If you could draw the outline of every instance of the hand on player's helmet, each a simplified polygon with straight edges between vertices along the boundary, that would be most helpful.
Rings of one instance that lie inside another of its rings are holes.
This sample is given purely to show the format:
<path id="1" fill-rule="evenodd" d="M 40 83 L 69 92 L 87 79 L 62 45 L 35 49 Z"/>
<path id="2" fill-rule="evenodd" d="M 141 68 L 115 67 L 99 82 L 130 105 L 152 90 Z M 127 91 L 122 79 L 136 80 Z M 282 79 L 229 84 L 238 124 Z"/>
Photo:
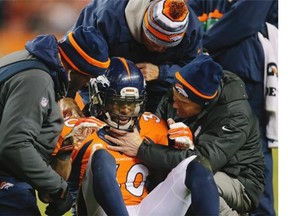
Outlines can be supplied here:
<path id="1" fill-rule="evenodd" d="M 144 62 L 142 63 L 137 63 L 136 65 L 141 71 L 146 81 L 150 81 L 158 79 L 159 75 L 159 68 L 158 66 L 151 63 Z"/>
<path id="2" fill-rule="evenodd" d="M 45 214 L 53 216 L 61 216 L 71 209 L 73 203 L 71 194 L 70 193 L 67 187 L 65 190 L 61 189 L 57 192 L 53 194 L 50 194 L 51 201 L 47 207 L 46 208 Z"/>
<path id="3" fill-rule="evenodd" d="M 170 139 L 175 141 L 174 147 L 177 149 L 181 149 L 181 150 L 190 148 L 191 149 L 193 150 L 194 149 L 193 136 L 192 132 L 189 127 L 182 122 L 179 122 L 175 123 L 174 120 L 170 119 L 168 119 L 167 122 L 169 126 L 170 129 L 168 131 L 169 137 Z"/>

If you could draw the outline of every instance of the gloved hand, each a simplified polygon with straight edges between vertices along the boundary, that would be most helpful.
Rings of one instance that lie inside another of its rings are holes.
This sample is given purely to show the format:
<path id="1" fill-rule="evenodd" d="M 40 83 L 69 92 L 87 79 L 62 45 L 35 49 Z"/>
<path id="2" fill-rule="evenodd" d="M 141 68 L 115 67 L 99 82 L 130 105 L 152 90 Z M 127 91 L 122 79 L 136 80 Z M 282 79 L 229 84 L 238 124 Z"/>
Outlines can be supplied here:
<path id="1" fill-rule="evenodd" d="M 170 139 L 175 141 L 174 148 L 182 150 L 187 149 L 189 148 L 193 150 L 194 149 L 193 136 L 192 132 L 187 125 L 186 126 L 183 122 L 179 122 L 175 123 L 173 119 L 169 118 L 167 121 L 168 124 L 170 129 L 168 131 L 169 137 Z"/>
<path id="2" fill-rule="evenodd" d="M 67 187 L 66 190 L 63 191 L 62 187 L 57 193 L 51 194 L 50 193 L 50 197 L 52 200 L 46 208 L 45 214 L 49 216 L 50 215 L 57 216 L 61 216 L 71 209 L 73 201 L 72 202 L 72 197 Z"/>
<path id="3" fill-rule="evenodd" d="M 82 141 L 88 137 L 91 134 L 96 131 L 97 131 L 102 128 L 106 125 L 106 123 L 94 117 L 89 117 L 85 118 L 80 118 L 75 124 L 71 132 L 66 137 L 64 141 L 71 138 L 72 136 L 72 140 L 69 142 L 72 142 L 74 146 L 80 145 Z M 68 147 L 64 147 L 63 145 L 64 149 Z M 60 149 L 61 150 L 62 147 Z"/>
<path id="4" fill-rule="evenodd" d="M 71 154 L 75 146 L 76 146 L 80 145 L 83 140 L 89 135 L 105 126 L 105 123 L 94 117 L 89 117 L 85 118 L 72 118 L 73 126 L 64 126 L 64 127 L 58 141 L 57 148 L 57 150 L 54 150 L 54 155 L 59 159 L 63 161 L 70 159 Z"/>
<path id="5" fill-rule="evenodd" d="M 38 192 L 38 197 L 40 200 L 42 202 L 47 204 L 52 201 L 50 195 L 49 194 L 45 194 Z"/>

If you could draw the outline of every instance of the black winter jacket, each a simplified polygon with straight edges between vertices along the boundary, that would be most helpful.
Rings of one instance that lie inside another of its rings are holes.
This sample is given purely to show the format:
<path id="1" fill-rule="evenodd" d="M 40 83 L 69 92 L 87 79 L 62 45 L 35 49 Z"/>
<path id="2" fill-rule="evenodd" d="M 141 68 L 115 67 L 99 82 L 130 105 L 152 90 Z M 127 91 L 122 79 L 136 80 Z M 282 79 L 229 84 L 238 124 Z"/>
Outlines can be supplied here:
<path id="1" fill-rule="evenodd" d="M 168 92 L 162 99 L 157 109 L 156 114 L 160 117 L 166 120 L 171 117 L 176 122 L 182 121 L 189 126 L 194 135 L 195 152 L 189 149 L 180 151 L 173 148 L 157 145 L 150 145 L 144 142 L 140 146 L 137 157 L 153 169 L 170 170 L 184 159 L 194 154 L 202 155 L 209 160 L 214 174 L 218 171 L 224 172 L 230 176 L 239 180 L 244 186 L 246 191 L 252 202 L 252 209 L 258 205 L 260 195 L 264 187 L 264 162 L 261 144 L 259 140 L 259 132 L 257 119 L 250 107 L 245 90 L 245 86 L 242 80 L 236 75 L 225 70 L 224 73 L 217 98 L 213 100 L 203 108 L 202 112 L 195 117 L 187 119 L 181 119 L 177 116 L 175 111 L 172 106 L 172 91 Z"/>

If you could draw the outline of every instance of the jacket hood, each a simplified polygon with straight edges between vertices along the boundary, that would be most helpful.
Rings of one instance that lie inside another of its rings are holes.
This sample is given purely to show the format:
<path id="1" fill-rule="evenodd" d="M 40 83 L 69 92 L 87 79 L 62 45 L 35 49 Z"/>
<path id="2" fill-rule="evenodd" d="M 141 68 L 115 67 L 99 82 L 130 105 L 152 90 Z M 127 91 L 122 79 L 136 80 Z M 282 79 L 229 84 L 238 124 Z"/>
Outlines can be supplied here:
<path id="1" fill-rule="evenodd" d="M 43 62 L 50 68 L 57 71 L 61 70 L 65 70 L 61 63 L 58 54 L 59 54 L 58 47 L 58 42 L 55 36 L 53 35 L 41 35 L 26 43 L 25 47 L 29 52 L 29 53 L 37 58 L 41 61 Z"/>
<path id="2" fill-rule="evenodd" d="M 129 1 L 125 9 L 125 15 L 128 26 L 131 33 L 133 37 L 137 42 L 141 43 L 141 37 L 142 25 L 144 14 L 148 7 L 150 3 L 150 0 L 129 0 Z"/>
<path id="3" fill-rule="evenodd" d="M 53 35 L 40 35 L 33 40 L 26 43 L 25 47 L 29 53 L 45 64 L 50 70 L 50 76 L 52 77 L 56 94 L 56 99 L 57 101 L 61 98 L 66 95 L 68 86 L 68 74 L 65 69 L 61 62 L 59 57 L 60 55 L 58 49 L 58 42 L 55 36 Z"/>

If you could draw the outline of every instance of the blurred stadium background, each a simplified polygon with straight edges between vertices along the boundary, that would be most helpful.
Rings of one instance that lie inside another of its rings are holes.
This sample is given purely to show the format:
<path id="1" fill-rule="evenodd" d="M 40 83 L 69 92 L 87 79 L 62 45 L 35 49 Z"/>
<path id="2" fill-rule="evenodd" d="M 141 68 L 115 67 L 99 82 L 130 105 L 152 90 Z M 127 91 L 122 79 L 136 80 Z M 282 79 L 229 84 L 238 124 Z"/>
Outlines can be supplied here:
<path id="1" fill-rule="evenodd" d="M 0 0 L 0 57 L 8 53 L 19 49 L 23 49 L 27 40 L 33 39 L 36 35 L 43 34 L 54 34 L 59 39 L 70 29 L 82 8 L 90 1 L 88 0 Z M 275 208 L 276 212 L 278 212 L 278 149 L 273 150 L 274 166 L 274 180 Z M 42 215 L 45 215 L 45 205 L 39 201 L 39 204 L 41 209 Z M 70 213 L 66 213 L 65 216 L 71 215 Z"/>

